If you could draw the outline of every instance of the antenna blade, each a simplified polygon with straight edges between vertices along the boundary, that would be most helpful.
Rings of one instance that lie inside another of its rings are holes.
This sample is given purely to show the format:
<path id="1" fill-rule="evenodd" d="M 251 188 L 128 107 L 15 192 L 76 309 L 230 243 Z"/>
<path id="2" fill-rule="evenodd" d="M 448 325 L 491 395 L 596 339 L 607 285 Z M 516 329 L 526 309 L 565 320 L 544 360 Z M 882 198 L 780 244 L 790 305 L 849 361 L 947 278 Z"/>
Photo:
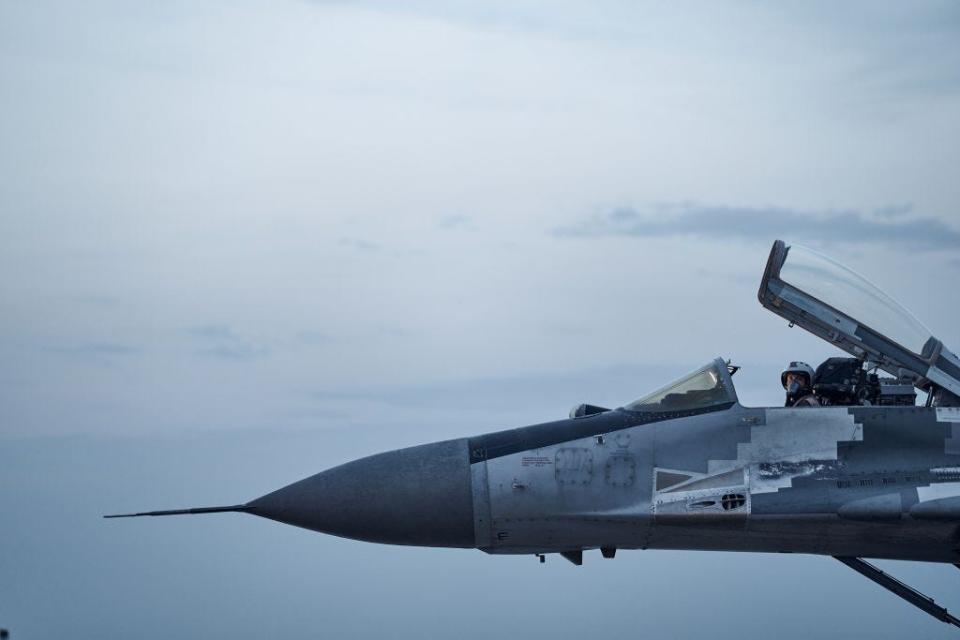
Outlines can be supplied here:
<path id="1" fill-rule="evenodd" d="M 244 504 L 238 505 L 211 507 L 195 508 L 173 510 L 166 510 L 121 514 L 104 515 L 103 518 L 120 518 L 150 516 L 160 516 L 179 515 L 212 513 L 227 512 L 242 512 L 249 511 L 251 508 Z"/>

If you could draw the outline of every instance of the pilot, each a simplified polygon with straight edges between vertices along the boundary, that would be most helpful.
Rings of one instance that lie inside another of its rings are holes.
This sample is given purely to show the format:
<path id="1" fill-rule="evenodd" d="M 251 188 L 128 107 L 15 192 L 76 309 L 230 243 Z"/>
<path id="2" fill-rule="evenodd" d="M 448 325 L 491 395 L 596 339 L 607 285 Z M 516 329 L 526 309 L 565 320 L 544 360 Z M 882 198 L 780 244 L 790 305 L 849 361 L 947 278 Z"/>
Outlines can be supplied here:
<path id="1" fill-rule="evenodd" d="M 781 374 L 781 382 L 786 392 L 785 407 L 821 406 L 819 399 L 813 394 L 812 385 L 814 370 L 810 365 L 799 361 L 793 361 Z"/>

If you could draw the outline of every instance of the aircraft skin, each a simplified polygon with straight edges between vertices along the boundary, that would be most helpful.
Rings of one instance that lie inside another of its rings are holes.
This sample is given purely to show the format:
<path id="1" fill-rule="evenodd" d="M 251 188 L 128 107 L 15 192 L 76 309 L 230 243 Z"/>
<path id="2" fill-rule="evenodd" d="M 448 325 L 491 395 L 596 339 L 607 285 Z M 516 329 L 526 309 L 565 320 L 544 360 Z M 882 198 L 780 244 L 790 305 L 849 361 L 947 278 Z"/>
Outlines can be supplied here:
<path id="1" fill-rule="evenodd" d="M 675 549 L 802 553 L 958 563 L 958 508 L 960 497 L 960 408 L 923 407 L 748 408 L 735 403 L 685 415 L 645 414 L 620 410 L 383 453 L 331 469 L 248 503 L 250 513 L 314 530 L 367 541 L 411 545 L 478 548 L 489 553 L 535 554 L 593 549 Z M 730 377 L 721 359 L 714 368 Z"/>
<path id="2" fill-rule="evenodd" d="M 905 310 L 863 278 L 814 251 L 776 241 L 772 249 L 759 291 L 761 305 L 853 355 L 859 382 L 849 388 L 820 386 L 822 406 L 755 408 L 740 406 L 732 379 L 737 369 L 719 358 L 673 384 L 614 411 L 583 404 L 568 419 L 391 451 L 349 462 L 240 505 L 131 514 L 111 517 L 240 511 L 328 534 L 378 543 L 479 549 L 494 554 L 559 554 L 580 565 L 584 550 L 599 549 L 609 559 L 620 548 L 800 553 L 832 556 L 938 619 L 960 627 L 960 620 L 921 594 L 860 559 L 869 557 L 960 564 L 960 360 Z M 864 387 L 868 370 L 894 374 L 885 384 L 906 388 L 912 405 L 914 386 L 928 392 L 927 406 L 892 406 L 898 400 L 883 396 L 877 375 Z M 849 402 L 828 394 L 834 388 L 853 390 Z"/>

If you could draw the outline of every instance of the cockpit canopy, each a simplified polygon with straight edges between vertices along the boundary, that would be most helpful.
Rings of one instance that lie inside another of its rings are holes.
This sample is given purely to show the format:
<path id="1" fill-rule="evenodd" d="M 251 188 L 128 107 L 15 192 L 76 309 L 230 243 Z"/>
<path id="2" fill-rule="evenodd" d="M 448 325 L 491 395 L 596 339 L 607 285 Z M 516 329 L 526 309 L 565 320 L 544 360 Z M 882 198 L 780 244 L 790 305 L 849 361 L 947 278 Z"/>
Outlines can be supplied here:
<path id="1" fill-rule="evenodd" d="M 933 337 L 931 332 L 909 311 L 863 277 L 841 264 L 804 246 L 794 245 L 786 247 L 786 254 L 779 273 L 780 279 L 784 282 L 853 318 L 869 319 L 871 328 L 914 353 L 920 354 L 929 340 Z"/>
<path id="2" fill-rule="evenodd" d="M 737 399 L 730 374 L 724 361 L 719 358 L 684 377 L 665 386 L 625 406 L 627 411 L 648 412 L 683 412 L 714 408 L 735 403 Z"/>
<path id="3" fill-rule="evenodd" d="M 921 388 L 941 388 L 960 395 L 960 361 L 911 313 L 860 275 L 825 256 L 800 245 L 789 246 L 778 239 L 772 247 L 758 295 L 761 304 L 766 308 L 857 357 L 870 362 L 901 379 L 908 379 Z"/>

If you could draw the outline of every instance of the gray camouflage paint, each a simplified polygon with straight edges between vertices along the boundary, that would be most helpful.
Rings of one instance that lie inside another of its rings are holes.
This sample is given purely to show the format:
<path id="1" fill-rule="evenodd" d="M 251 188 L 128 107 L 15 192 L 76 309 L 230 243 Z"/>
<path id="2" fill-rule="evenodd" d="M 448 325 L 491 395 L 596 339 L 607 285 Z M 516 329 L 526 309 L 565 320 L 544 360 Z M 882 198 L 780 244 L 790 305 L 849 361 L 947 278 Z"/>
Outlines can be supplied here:
<path id="1" fill-rule="evenodd" d="M 716 410 L 685 416 L 646 416 L 621 409 L 600 414 L 384 453 L 339 466 L 253 501 L 246 508 L 255 514 L 335 535 L 386 543 L 477 548 L 492 554 L 552 553 L 598 548 L 645 549 L 650 548 L 802 553 L 958 563 L 958 524 L 960 520 L 960 453 L 956 448 L 960 411 L 952 408 L 894 407 L 748 408 L 735 401 Z M 731 394 L 734 388 L 722 360 L 714 362 Z M 537 445 L 520 449 L 524 441 Z"/>
<path id="2" fill-rule="evenodd" d="M 609 431 L 607 414 L 578 419 L 595 421 L 596 434 L 474 463 L 471 468 L 477 546 L 490 553 L 537 553 L 604 547 L 730 550 L 805 553 L 958 562 L 957 525 L 960 517 L 960 455 L 955 446 L 960 414 L 956 409 L 911 407 L 868 408 L 848 407 L 750 409 L 736 404 L 723 411 Z M 932 500 L 954 501 L 935 518 L 925 514 L 922 506 Z M 689 478 L 657 488 L 656 476 L 669 473 Z M 724 510 L 724 495 L 742 495 L 745 502 Z"/>

